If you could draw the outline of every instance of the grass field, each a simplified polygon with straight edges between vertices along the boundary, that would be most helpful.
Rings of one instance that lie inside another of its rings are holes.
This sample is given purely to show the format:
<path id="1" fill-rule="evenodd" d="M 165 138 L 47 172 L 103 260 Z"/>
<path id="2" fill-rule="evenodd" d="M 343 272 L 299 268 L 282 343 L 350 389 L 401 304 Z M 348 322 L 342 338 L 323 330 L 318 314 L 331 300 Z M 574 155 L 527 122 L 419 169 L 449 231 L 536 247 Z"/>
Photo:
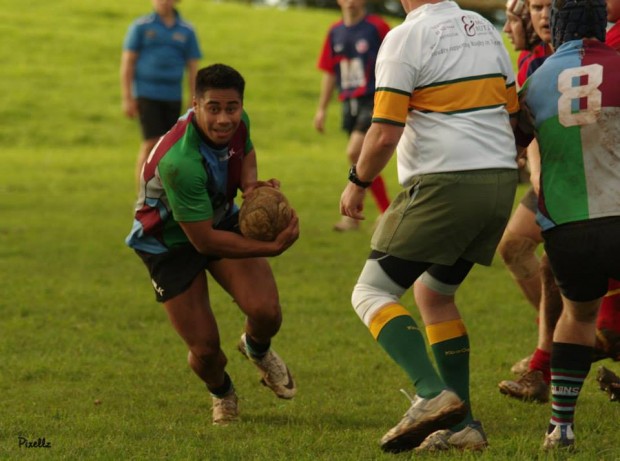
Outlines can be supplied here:
<path id="1" fill-rule="evenodd" d="M 359 233 L 340 235 L 330 230 L 338 216 L 337 203 L 346 179 L 345 136 L 339 130 L 339 105 L 333 102 L 326 135 L 320 136 L 311 128 L 321 78 L 314 64 L 327 27 L 338 16 L 336 11 L 268 9 L 198 0 L 183 0 L 180 11 L 197 26 L 205 63 L 224 62 L 238 68 L 247 78 L 246 108 L 252 117 L 253 139 L 258 151 L 261 178 L 278 177 L 301 219 L 302 236 L 291 250 L 272 261 L 280 288 L 285 320 L 274 346 L 293 369 L 300 390 L 293 402 L 280 401 L 258 383 L 256 371 L 234 350 L 244 320 L 229 297 L 212 283 L 211 292 L 231 373 L 239 394 L 243 422 L 225 429 L 211 426 L 210 397 L 186 364 L 186 348 L 169 325 L 162 307 L 155 303 L 145 269 L 123 242 L 131 226 L 134 197 L 133 168 L 139 140 L 137 123 L 122 117 L 118 76 L 121 43 L 129 21 L 148 10 L 150 2 L 96 2 L 87 0 L 5 2 L 0 13 L 2 103 L 0 107 L 0 144 L 2 151 L 0 175 L 0 459 L 203 460 L 339 460 L 409 459 L 411 454 L 383 455 L 377 442 L 409 406 L 398 389 L 413 391 L 403 372 L 388 359 L 350 308 L 349 294 L 368 252 L 374 206 L 368 202 L 368 222 Z M 547 460 L 539 450 L 550 412 L 548 405 L 524 404 L 499 395 L 497 382 L 508 377 L 509 365 L 532 351 L 536 335 L 535 316 L 498 259 L 491 268 L 475 268 L 458 297 L 472 342 L 472 398 L 476 417 L 483 421 L 491 447 L 481 455 L 445 454 L 439 459 Z M 610 404 L 590 376 L 580 397 L 577 419 L 578 452 L 561 460 L 620 460 L 618 441 L 619 404 Z M 392 196 L 398 190 L 394 164 L 385 171 Z M 52 448 L 27 448 L 19 444 L 21 440 L 48 442 Z M 410 293 L 405 299 L 414 312 Z"/>

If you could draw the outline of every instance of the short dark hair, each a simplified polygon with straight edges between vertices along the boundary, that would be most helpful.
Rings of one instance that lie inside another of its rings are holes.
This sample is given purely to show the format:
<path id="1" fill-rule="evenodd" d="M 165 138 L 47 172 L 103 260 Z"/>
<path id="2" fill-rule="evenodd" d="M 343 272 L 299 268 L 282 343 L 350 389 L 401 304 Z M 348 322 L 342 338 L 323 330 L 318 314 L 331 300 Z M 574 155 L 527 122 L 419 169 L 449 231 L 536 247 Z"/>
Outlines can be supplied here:
<path id="1" fill-rule="evenodd" d="M 552 44 L 556 49 L 562 44 L 567 41 L 593 37 L 602 42 L 605 42 L 607 21 L 606 0 L 554 0 L 552 6 L 550 18 L 550 24 L 552 35 Z"/>
<path id="2" fill-rule="evenodd" d="M 210 65 L 199 70 L 196 77 L 195 90 L 196 97 L 201 97 L 204 93 L 210 89 L 233 89 L 237 90 L 240 96 L 241 100 L 243 100 L 245 85 L 245 80 L 239 72 L 233 68 L 224 64 L 219 63 Z"/>

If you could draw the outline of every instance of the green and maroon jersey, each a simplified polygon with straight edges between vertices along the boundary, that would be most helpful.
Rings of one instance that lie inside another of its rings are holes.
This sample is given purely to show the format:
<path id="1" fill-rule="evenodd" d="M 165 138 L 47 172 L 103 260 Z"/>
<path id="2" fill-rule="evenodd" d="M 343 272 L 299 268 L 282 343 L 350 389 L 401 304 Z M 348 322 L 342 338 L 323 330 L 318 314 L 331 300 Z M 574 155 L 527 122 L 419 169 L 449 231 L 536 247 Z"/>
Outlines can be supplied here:
<path id="1" fill-rule="evenodd" d="M 136 207 L 132 230 L 126 239 L 127 245 L 138 250 L 155 254 L 163 253 L 176 246 L 188 244 L 188 239 L 177 222 L 192 222 L 213 219 L 214 226 L 237 210 L 234 199 L 239 188 L 243 158 L 253 150 L 249 129 L 249 118 L 244 111 L 241 123 L 228 145 L 220 150 L 208 144 L 194 121 L 194 111 L 190 111 L 182 116 L 171 130 L 161 138 L 150 154 L 143 168 L 140 181 L 140 194 Z"/>
<path id="2" fill-rule="evenodd" d="M 620 54 L 606 45 L 596 40 L 574 40 L 562 44 L 526 82 L 520 95 L 522 109 L 517 137 L 518 144 L 527 146 L 535 132 L 540 146 L 541 158 L 541 170 L 538 221 L 543 230 L 565 223 L 620 215 Z"/>

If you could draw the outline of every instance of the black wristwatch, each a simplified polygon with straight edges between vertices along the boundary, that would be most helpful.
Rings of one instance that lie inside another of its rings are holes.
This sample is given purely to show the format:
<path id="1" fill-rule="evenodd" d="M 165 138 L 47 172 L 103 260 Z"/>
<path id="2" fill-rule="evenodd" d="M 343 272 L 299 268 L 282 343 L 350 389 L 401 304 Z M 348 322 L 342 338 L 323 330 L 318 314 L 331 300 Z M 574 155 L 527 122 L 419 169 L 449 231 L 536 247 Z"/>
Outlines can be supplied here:
<path id="1" fill-rule="evenodd" d="M 363 181 L 358 178 L 356 170 L 356 166 L 354 163 L 349 170 L 348 179 L 349 181 L 362 188 L 368 188 L 372 183 L 372 181 Z"/>

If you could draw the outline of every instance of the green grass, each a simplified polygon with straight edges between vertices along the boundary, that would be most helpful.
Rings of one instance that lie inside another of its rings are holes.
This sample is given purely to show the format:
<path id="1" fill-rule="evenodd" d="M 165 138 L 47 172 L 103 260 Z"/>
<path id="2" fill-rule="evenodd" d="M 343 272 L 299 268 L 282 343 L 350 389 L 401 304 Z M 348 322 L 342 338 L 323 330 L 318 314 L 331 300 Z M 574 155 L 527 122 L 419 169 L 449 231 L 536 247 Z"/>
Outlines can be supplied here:
<path id="1" fill-rule="evenodd" d="M 258 384 L 256 372 L 234 349 L 244 320 L 228 296 L 212 283 L 211 292 L 231 373 L 241 398 L 242 424 L 226 428 L 211 427 L 208 393 L 185 364 L 185 347 L 170 326 L 161 305 L 155 304 L 145 269 L 123 242 L 131 224 L 134 196 L 133 167 L 139 141 L 138 126 L 121 114 L 118 69 L 122 39 L 131 19 L 149 10 L 149 2 L 20 1 L 6 3 L 0 13 L 2 103 L 0 107 L 0 144 L 3 153 L 0 174 L 0 313 L 0 459 L 358 460 L 410 458 L 382 454 L 376 442 L 409 406 L 397 389 L 411 387 L 403 372 L 388 360 L 350 308 L 349 294 L 367 254 L 375 208 L 368 202 L 368 221 L 360 233 L 340 235 L 330 230 L 338 215 L 338 199 L 346 181 L 345 135 L 339 131 L 339 104 L 334 100 L 324 137 L 311 128 L 321 77 L 314 66 L 324 33 L 338 11 L 254 8 L 246 5 L 184 0 L 180 11 L 196 25 L 205 57 L 202 63 L 225 62 L 238 68 L 247 78 L 246 107 L 252 118 L 253 137 L 259 157 L 261 178 L 278 177 L 301 218 L 302 237 L 290 251 L 272 261 L 281 292 L 285 321 L 273 345 L 288 361 L 298 381 L 299 393 L 293 402 L 279 401 Z M 535 317 L 499 260 L 490 268 L 475 268 L 457 297 L 472 340 L 472 396 L 475 415 L 483 421 L 492 447 L 482 455 L 440 455 L 440 459 L 536 459 L 550 411 L 547 405 L 522 404 L 503 397 L 497 392 L 496 382 L 507 377 L 510 364 L 532 351 L 536 336 Z M 610 404 L 589 377 L 579 403 L 577 432 L 580 451 L 566 460 L 620 459 L 616 432 L 620 406 Z M 52 448 L 19 448 L 19 436 L 34 440 L 45 438 Z M 393 162 L 385 172 L 392 196 L 398 189 Z M 404 299 L 413 308 L 410 293 Z"/>

